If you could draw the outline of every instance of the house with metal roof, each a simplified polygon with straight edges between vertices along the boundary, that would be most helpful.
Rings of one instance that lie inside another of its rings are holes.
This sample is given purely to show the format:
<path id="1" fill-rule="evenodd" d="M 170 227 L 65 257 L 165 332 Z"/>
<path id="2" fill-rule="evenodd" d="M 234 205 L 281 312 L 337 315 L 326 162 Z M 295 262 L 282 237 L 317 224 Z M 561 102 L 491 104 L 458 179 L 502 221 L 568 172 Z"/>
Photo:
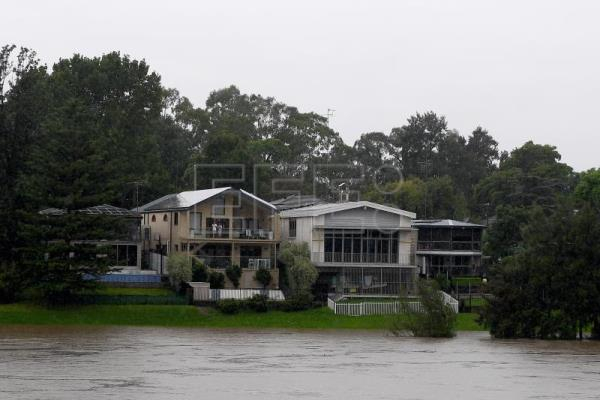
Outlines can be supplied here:
<path id="1" fill-rule="evenodd" d="M 319 272 L 318 286 L 321 292 L 360 296 L 389 296 L 413 291 L 417 270 L 415 260 L 416 235 L 411 223 L 416 216 L 415 213 L 366 201 L 327 203 L 280 211 L 281 235 L 283 241 L 308 243 L 311 253 L 311 260 Z"/>
<path id="2" fill-rule="evenodd" d="M 467 222 L 446 219 L 434 219 L 430 220 L 416 220 L 412 221 L 412 227 L 418 229 L 418 237 L 416 255 L 420 273 L 429 276 L 444 275 L 448 278 L 459 276 L 479 276 L 482 272 L 482 233 L 486 226 Z"/>
<path id="3" fill-rule="evenodd" d="M 239 265 L 243 271 L 240 287 L 245 288 L 261 288 L 261 284 L 252 280 L 256 269 L 269 268 L 273 278 L 272 287 L 278 287 L 278 272 L 276 264 L 276 254 L 279 237 L 276 208 L 268 202 L 246 191 L 229 187 L 222 187 L 169 194 L 138 208 L 142 216 L 144 250 L 149 253 L 168 255 L 174 252 L 185 252 L 202 262 L 209 268 L 221 270 L 232 264 Z M 167 273 L 163 264 L 160 273 Z M 227 285 L 232 286 L 227 280 Z"/>
<path id="4" fill-rule="evenodd" d="M 291 195 L 286 197 L 271 201 L 271 204 L 275 206 L 278 211 L 283 211 L 291 209 L 312 206 L 320 204 L 324 204 L 325 202 L 317 197 L 312 195 Z"/>

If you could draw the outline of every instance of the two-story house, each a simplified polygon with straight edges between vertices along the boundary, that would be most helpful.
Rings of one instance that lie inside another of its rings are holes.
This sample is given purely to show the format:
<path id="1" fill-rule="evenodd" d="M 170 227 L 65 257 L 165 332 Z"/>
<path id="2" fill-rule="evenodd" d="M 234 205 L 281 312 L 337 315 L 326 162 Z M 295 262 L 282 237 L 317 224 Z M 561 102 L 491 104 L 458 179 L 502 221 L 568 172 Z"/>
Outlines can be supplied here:
<path id="1" fill-rule="evenodd" d="M 366 201 L 328 203 L 286 210 L 280 213 L 282 241 L 307 242 L 311 252 L 311 260 L 319 272 L 318 286 L 323 291 L 348 295 L 365 296 L 387 296 L 413 292 L 417 270 L 414 255 L 416 236 L 411 224 L 415 217 L 414 213 Z"/>
<path id="2" fill-rule="evenodd" d="M 483 230 L 486 226 L 471 223 L 446 219 L 437 220 L 414 220 L 412 226 L 418 230 L 417 261 L 421 273 L 428 276 L 444 275 L 448 278 L 455 276 L 477 276 L 481 274 L 482 256 L 482 250 L 481 246 Z"/>
<path id="3" fill-rule="evenodd" d="M 276 276 L 276 254 L 279 237 L 279 226 L 275 206 L 244 190 L 227 187 L 201 190 L 189 191 L 167 195 L 140 207 L 139 211 L 142 215 L 143 236 L 145 250 L 167 255 L 173 252 L 185 252 L 204 262 L 206 266 L 215 269 L 223 269 L 230 265 L 235 264 L 246 270 L 255 270 L 259 268 L 273 269 Z M 257 285 L 242 277 L 242 287 Z"/>

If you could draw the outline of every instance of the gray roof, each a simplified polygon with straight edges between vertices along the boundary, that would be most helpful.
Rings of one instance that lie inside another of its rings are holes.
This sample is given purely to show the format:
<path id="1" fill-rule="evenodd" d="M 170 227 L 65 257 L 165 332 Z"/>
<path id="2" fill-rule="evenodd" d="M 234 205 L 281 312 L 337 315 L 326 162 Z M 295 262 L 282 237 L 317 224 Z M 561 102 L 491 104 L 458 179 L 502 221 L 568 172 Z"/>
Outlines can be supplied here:
<path id="1" fill-rule="evenodd" d="M 315 196 L 309 195 L 290 195 L 290 196 L 272 201 L 271 202 L 277 209 L 279 211 L 287 210 L 296 208 L 305 207 L 311 206 L 324 203 L 324 201 Z"/>
<path id="2" fill-rule="evenodd" d="M 77 210 L 78 212 L 87 214 L 92 215 L 108 215 L 113 216 L 136 217 L 141 217 L 139 213 L 135 211 L 113 206 L 112 205 L 102 204 L 102 205 L 90 207 L 83 209 Z"/>
<path id="3" fill-rule="evenodd" d="M 140 212 L 162 211 L 169 210 L 185 209 L 190 208 L 213 197 L 228 191 L 238 191 L 244 195 L 258 202 L 271 209 L 275 210 L 274 206 L 268 202 L 252 194 L 241 189 L 235 189 L 231 187 L 222 187 L 220 188 L 216 188 L 200 190 L 180 192 L 180 193 L 169 194 L 139 207 Z"/>
<path id="4" fill-rule="evenodd" d="M 93 215 L 106 215 L 110 216 L 133 217 L 141 218 L 140 214 L 134 211 L 110 205 L 106 204 L 101 204 L 103 205 L 94 206 L 82 209 L 75 210 L 75 212 L 84 214 Z M 63 209 L 55 208 L 48 208 L 38 212 L 42 215 L 58 216 L 67 214 L 67 210 Z"/>
<path id="5" fill-rule="evenodd" d="M 387 212 L 412 218 L 416 217 L 415 213 L 367 201 L 357 201 L 355 202 L 333 203 L 325 203 L 312 206 L 293 209 L 283 211 L 279 214 L 283 218 L 311 217 L 343 211 L 361 207 L 365 207 Z"/>
<path id="6" fill-rule="evenodd" d="M 447 228 L 456 227 L 476 227 L 485 228 L 485 225 L 475 224 L 467 222 L 460 221 L 448 219 L 431 219 L 427 220 L 413 220 L 411 225 L 418 227 L 449 227 Z"/>

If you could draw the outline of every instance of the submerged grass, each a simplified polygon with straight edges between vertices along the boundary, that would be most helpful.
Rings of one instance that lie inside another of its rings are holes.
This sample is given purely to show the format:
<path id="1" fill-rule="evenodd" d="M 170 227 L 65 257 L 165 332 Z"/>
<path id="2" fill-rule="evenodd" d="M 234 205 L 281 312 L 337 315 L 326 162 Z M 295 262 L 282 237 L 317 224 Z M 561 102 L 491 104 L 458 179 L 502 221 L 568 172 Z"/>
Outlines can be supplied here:
<path id="1" fill-rule="evenodd" d="M 258 313 L 247 311 L 232 315 L 225 315 L 209 307 L 199 308 L 194 306 L 160 305 L 94 305 L 49 309 L 34 305 L 24 304 L 0 305 L 0 324 L 45 325 L 113 325 L 136 326 L 189 327 L 226 328 L 281 328 L 304 329 L 374 329 L 385 330 L 389 328 L 394 316 L 368 316 L 356 317 L 336 315 L 326 307 L 296 312 L 271 311 L 264 313 Z M 476 314 L 458 314 L 457 330 L 485 330 L 475 322 Z"/>

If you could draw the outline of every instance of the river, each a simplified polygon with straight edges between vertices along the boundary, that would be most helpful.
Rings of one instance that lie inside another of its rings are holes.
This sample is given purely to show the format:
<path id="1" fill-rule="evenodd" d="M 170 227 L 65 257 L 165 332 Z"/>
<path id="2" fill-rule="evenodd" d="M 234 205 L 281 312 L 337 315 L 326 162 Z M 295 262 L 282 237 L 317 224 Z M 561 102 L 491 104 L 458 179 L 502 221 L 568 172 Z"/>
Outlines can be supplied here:
<path id="1" fill-rule="evenodd" d="M 0 328 L 0 399 L 144 399 L 278 399 L 545 399 L 596 399 L 600 397 L 600 342 L 550 342 L 523 340 L 494 340 L 484 333 L 462 333 L 452 340 L 397 338 L 382 332 L 329 331 L 321 332 L 139 328 L 119 327 L 32 327 L 10 326 Z"/>

